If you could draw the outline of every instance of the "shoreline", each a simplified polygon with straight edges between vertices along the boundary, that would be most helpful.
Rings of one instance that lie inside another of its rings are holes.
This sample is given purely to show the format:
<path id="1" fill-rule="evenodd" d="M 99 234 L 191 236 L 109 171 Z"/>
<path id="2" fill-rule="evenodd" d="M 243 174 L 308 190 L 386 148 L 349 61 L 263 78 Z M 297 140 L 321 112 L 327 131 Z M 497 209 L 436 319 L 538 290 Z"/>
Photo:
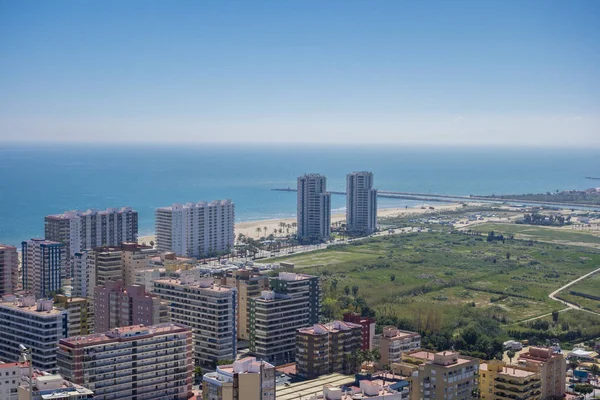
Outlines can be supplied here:
<path id="1" fill-rule="evenodd" d="M 235 223 L 234 232 L 237 239 L 240 233 L 248 237 L 256 239 L 260 237 L 267 236 L 277 230 L 277 235 L 287 235 L 289 230 L 289 234 L 293 233 L 296 229 L 291 226 L 296 222 L 296 217 L 290 217 L 288 218 L 277 218 L 247 221 Z M 435 210 L 425 209 L 421 209 L 421 207 L 395 208 L 379 208 L 377 213 L 378 217 L 391 217 L 406 214 L 422 214 L 426 212 L 441 210 L 450 210 L 462 207 L 462 203 L 450 203 L 435 206 Z M 152 241 L 156 242 L 156 237 L 154 233 L 147 235 L 138 236 L 138 243 L 148 243 Z M 346 213 L 337 213 L 331 215 L 331 220 L 332 224 L 338 222 L 345 221 Z M 279 224 L 286 224 L 285 228 Z M 282 229 L 282 233 L 279 233 L 279 229 Z M 264 232 L 265 226 L 267 234 Z M 260 228 L 260 233 L 257 229 Z"/>

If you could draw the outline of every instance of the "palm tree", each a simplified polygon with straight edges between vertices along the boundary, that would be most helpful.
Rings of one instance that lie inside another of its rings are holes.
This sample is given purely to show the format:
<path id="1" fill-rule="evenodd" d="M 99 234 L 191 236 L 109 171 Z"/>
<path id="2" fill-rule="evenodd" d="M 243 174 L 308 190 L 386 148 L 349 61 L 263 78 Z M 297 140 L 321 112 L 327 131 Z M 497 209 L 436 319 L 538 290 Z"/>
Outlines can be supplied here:
<path id="1" fill-rule="evenodd" d="M 514 350 L 513 351 L 512 349 L 507 351 L 507 357 L 509 358 L 510 362 L 510 364 L 512 364 L 512 360 L 516 354 Z"/>
<path id="2" fill-rule="evenodd" d="M 259 237 L 260 235 L 261 231 L 262 233 L 262 229 L 261 227 L 257 227 L 256 230 Z"/>

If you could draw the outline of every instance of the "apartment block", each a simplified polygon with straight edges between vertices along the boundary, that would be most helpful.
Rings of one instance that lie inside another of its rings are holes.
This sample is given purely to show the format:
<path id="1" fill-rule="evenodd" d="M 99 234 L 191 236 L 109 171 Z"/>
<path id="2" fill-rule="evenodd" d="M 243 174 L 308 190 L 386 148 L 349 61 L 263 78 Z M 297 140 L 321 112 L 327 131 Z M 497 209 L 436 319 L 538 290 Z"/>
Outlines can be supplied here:
<path id="1" fill-rule="evenodd" d="M 0 244 L 0 296 L 13 293 L 17 289 L 18 277 L 18 256 L 16 247 L 7 245 Z"/>
<path id="2" fill-rule="evenodd" d="M 112 329 L 106 333 L 61 339 L 58 344 L 58 364 L 60 374 L 70 381 L 94 391 L 96 400 L 115 400 L 187 399 L 192 395 L 192 333 L 190 328 L 179 324 L 169 323 L 150 326 L 137 325 Z"/>
<path id="3" fill-rule="evenodd" d="M 70 268 L 70 259 L 74 254 L 87 249 L 104 246 L 118 246 L 124 242 L 136 242 L 138 233 L 138 212 L 128 207 L 112 208 L 101 211 L 90 209 L 86 211 L 75 210 L 45 217 L 45 239 L 62 243 L 65 245 Z"/>
<path id="4" fill-rule="evenodd" d="M 168 207 L 164 207 L 156 209 L 156 229 L 157 247 L 160 252 L 172 252 L 179 256 L 202 258 L 230 252 L 233 247 L 235 238 L 234 231 L 234 222 L 235 218 L 234 203 L 230 200 L 216 200 L 209 203 L 205 202 L 180 204 L 174 204 Z"/>
<path id="5" fill-rule="evenodd" d="M 96 333 L 102 333 L 114 328 L 142 324 L 148 326 L 168 322 L 168 308 L 166 303 L 162 303 L 160 297 L 146 292 L 145 287 L 137 285 L 123 285 L 123 281 L 107 281 L 105 285 L 95 287 L 94 294 L 94 328 Z"/>
<path id="6" fill-rule="evenodd" d="M 375 329 L 376 323 L 375 319 L 367 317 L 362 316 L 357 313 L 346 313 L 342 315 L 345 322 L 349 322 L 357 324 L 362 327 L 361 340 L 361 350 L 371 350 L 373 347 L 373 340 L 375 333 Z"/>
<path id="7" fill-rule="evenodd" d="M 0 360 L 0 399 L 7 400 L 18 400 L 18 389 L 21 382 L 22 376 L 27 376 L 29 373 L 29 362 L 19 362 L 5 363 Z"/>
<path id="8" fill-rule="evenodd" d="M 362 327 L 360 325 L 341 321 L 334 321 L 326 324 L 316 324 L 311 327 L 297 329 L 296 341 L 296 362 L 297 374 L 306 378 L 311 379 L 327 374 L 334 373 L 351 374 L 356 372 L 357 366 L 349 358 L 361 348 Z"/>
<path id="9" fill-rule="evenodd" d="M 370 172 L 363 171 L 361 172 L 354 172 L 347 175 L 346 184 L 346 228 L 350 233 L 357 234 L 371 234 L 377 229 L 377 190 L 373 188 L 373 174 Z"/>
<path id="10" fill-rule="evenodd" d="M 322 399 L 327 400 L 352 400 L 359 399 L 382 400 L 409 400 L 411 394 L 409 388 L 409 383 L 405 380 L 399 379 L 392 375 L 380 376 L 381 375 L 371 376 L 365 376 L 357 375 L 355 383 L 349 387 L 340 387 L 327 384 L 323 386 L 323 392 Z"/>
<path id="11" fill-rule="evenodd" d="M 237 302 L 238 306 L 237 319 L 237 329 L 238 339 L 243 340 L 250 340 L 249 311 L 249 300 L 254 297 L 260 296 L 262 291 L 269 289 L 269 280 L 267 276 L 254 273 L 250 271 L 239 271 L 234 271 L 229 275 L 222 277 L 216 278 L 216 282 L 224 286 L 237 288 Z"/>
<path id="12" fill-rule="evenodd" d="M 478 387 L 478 381 L 477 376 L 479 369 L 479 360 L 477 359 L 465 356 L 453 351 L 445 351 L 435 353 L 422 350 L 414 350 L 414 351 L 403 354 L 403 359 L 421 363 L 419 366 L 418 378 L 419 382 L 419 393 L 413 393 L 413 398 L 428 400 L 444 400 L 448 399 L 465 400 L 473 398 L 472 391 Z"/>
<path id="13" fill-rule="evenodd" d="M 527 370 L 539 373 L 541 378 L 541 393 L 543 399 L 555 397 L 563 397 L 565 393 L 566 377 L 566 361 L 562 353 L 556 353 L 550 348 L 535 347 L 531 346 L 528 352 L 521 353 L 518 357 L 517 365 Z"/>
<path id="14" fill-rule="evenodd" d="M 381 357 L 379 362 L 383 365 L 390 365 L 401 361 L 403 353 L 421 348 L 421 337 L 418 333 L 414 332 L 400 330 L 392 326 L 383 327 L 383 334 L 375 335 L 373 339 L 373 347 L 378 349 Z"/>
<path id="15" fill-rule="evenodd" d="M 141 245 L 136 243 L 123 243 L 121 247 L 122 269 L 122 278 L 125 285 L 131 285 L 135 283 L 135 276 L 137 271 L 140 271 L 148 268 L 150 258 L 158 254 L 158 250 L 150 246 Z"/>
<path id="16" fill-rule="evenodd" d="M 541 385 L 542 387 L 540 372 L 529 371 L 520 367 L 511 365 L 506 365 L 502 360 L 491 360 L 491 361 L 480 364 L 479 380 L 480 382 L 480 398 L 486 400 L 501 400 L 515 398 L 534 400 L 542 400 L 542 396 Z"/>
<path id="17" fill-rule="evenodd" d="M 71 400 L 94 399 L 94 393 L 90 390 L 80 385 L 75 384 L 66 380 L 60 374 L 52 374 L 41 371 L 37 371 L 33 373 L 32 388 L 30 392 L 29 376 L 25 376 L 18 388 L 18 400 Z"/>
<path id="18" fill-rule="evenodd" d="M 236 400 L 240 399 L 273 400 L 276 398 L 276 380 L 275 367 L 264 361 L 258 361 L 253 357 L 246 357 L 228 365 L 217 366 L 216 371 L 203 375 L 203 400 Z"/>
<path id="19" fill-rule="evenodd" d="M 68 315 L 68 331 L 70 336 L 77 336 L 89 334 L 93 332 L 93 317 L 90 312 L 90 304 L 87 298 L 75 297 L 69 297 L 62 295 L 57 295 L 55 298 L 55 306 L 57 309 L 66 310 Z"/>
<path id="20" fill-rule="evenodd" d="M 169 304 L 170 319 L 175 322 L 189 326 L 193 329 L 194 357 L 197 364 L 213 366 L 220 360 L 230 360 L 236 358 L 237 343 L 236 325 L 237 297 L 235 288 L 229 288 L 215 285 L 212 278 L 197 279 L 192 275 L 182 275 L 180 279 L 161 279 L 154 281 L 154 293 L 158 295 Z"/>
<path id="21" fill-rule="evenodd" d="M 58 292 L 62 287 L 62 281 L 64 277 L 66 265 L 66 254 L 64 245 L 61 243 L 39 239 L 30 239 L 32 240 L 22 242 L 22 266 L 23 288 L 25 290 L 38 298 L 47 297 L 54 293 Z"/>
<path id="22" fill-rule="evenodd" d="M 123 264 L 121 248 L 119 247 L 99 247 L 94 249 L 94 258 L 96 281 L 96 285 L 106 285 L 107 282 L 121 280 L 123 279 Z"/>
<path id="23" fill-rule="evenodd" d="M 68 311 L 54 308 L 52 300 L 35 300 L 34 296 L 22 297 L 17 297 L 13 295 L 5 295 L 0 303 L 0 350 L 0 360 L 7 362 L 17 362 L 21 355 L 20 344 L 32 349 L 32 363 L 33 367 L 48 371 L 56 371 L 56 345 L 59 339 L 68 336 Z"/>
<path id="24" fill-rule="evenodd" d="M 307 174 L 297 178 L 297 235 L 300 240 L 309 241 L 319 241 L 326 240 L 330 237 L 331 231 L 331 196 L 326 190 L 326 177 L 318 174 Z"/>
<path id="25" fill-rule="evenodd" d="M 270 290 L 261 292 L 261 296 L 250 299 L 250 314 L 249 318 L 250 332 L 250 351 L 259 358 L 272 363 L 283 363 L 295 361 L 296 343 L 296 330 L 313 325 L 319 322 L 321 311 L 321 291 L 318 277 L 309 275 L 281 272 L 278 276 L 269 279 Z"/>
<path id="26" fill-rule="evenodd" d="M 178 256 L 173 252 L 165 252 L 158 255 L 156 255 L 150 258 L 148 263 L 148 267 L 155 268 L 164 268 L 168 273 L 172 273 L 178 271 L 184 271 L 189 270 L 195 268 L 198 262 L 196 258 L 190 257 L 184 257 Z"/>
<path id="27" fill-rule="evenodd" d="M 153 292 L 154 288 L 154 280 L 166 278 L 169 276 L 165 268 L 161 268 L 155 267 L 155 268 L 136 271 L 136 274 L 134 284 L 139 285 L 144 287 L 147 292 Z"/>
<path id="28" fill-rule="evenodd" d="M 72 283 L 72 290 L 71 294 L 74 296 L 89 298 L 93 298 L 93 290 L 96 285 L 97 280 L 96 275 L 96 253 L 92 250 L 84 250 L 74 254 L 71 260 L 73 278 Z"/>

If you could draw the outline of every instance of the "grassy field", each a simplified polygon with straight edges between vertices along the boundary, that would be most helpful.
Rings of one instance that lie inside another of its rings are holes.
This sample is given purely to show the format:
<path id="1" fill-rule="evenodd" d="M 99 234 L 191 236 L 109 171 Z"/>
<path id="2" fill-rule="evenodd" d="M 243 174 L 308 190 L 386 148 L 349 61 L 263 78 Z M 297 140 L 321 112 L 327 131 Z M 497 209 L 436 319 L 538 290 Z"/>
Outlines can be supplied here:
<path id="1" fill-rule="evenodd" d="M 596 312 L 600 312 L 600 301 L 571 294 L 568 292 L 573 291 L 591 295 L 600 296 L 600 273 L 597 273 L 571 286 L 566 290 L 562 292 L 560 296 L 567 301 L 571 301 L 581 306 Z"/>
<path id="2" fill-rule="evenodd" d="M 544 241 L 549 241 L 559 243 L 579 244 L 598 245 L 600 248 L 600 232 L 588 231 L 582 231 L 574 230 L 568 227 L 563 228 L 549 227 L 503 223 L 484 223 L 471 226 L 468 229 L 486 234 L 491 231 L 497 233 L 501 233 L 505 235 L 512 234 L 517 238 Z"/>
<path id="3" fill-rule="evenodd" d="M 442 314 L 441 318 L 449 320 L 467 305 L 490 310 L 505 323 L 516 322 L 564 307 L 546 297 L 552 290 L 596 268 L 600 263 L 600 251 L 591 248 L 565 246 L 539 242 L 534 243 L 518 240 L 488 243 L 483 236 L 431 232 L 418 234 L 396 235 L 362 241 L 325 250 L 269 260 L 291 262 L 305 273 L 321 275 L 326 299 L 338 299 L 346 287 L 358 286 L 358 293 L 377 314 L 410 319 L 425 305 L 434 305 Z M 344 302 L 329 300 L 337 318 L 353 306 Z"/>

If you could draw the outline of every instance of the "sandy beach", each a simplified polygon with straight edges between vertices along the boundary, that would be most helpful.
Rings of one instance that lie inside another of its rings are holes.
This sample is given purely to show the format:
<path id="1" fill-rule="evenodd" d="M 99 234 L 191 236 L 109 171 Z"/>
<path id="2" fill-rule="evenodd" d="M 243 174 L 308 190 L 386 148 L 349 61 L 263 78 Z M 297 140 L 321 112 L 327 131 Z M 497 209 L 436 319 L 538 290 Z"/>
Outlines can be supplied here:
<path id="1" fill-rule="evenodd" d="M 235 224 L 235 233 L 236 237 L 240 234 L 256 239 L 274 233 L 276 229 L 279 236 L 278 230 L 282 228 L 282 235 L 287 235 L 287 225 L 290 225 L 289 234 L 293 233 L 295 230 L 291 225 L 296 222 L 296 218 L 286 218 L 284 219 L 271 219 L 251 221 L 242 222 Z M 378 217 L 387 217 L 405 214 L 421 214 L 427 212 L 431 212 L 431 210 L 418 208 L 387 208 L 378 210 Z M 451 204 L 435 205 L 435 210 L 442 210 L 455 209 L 462 206 L 458 204 Z M 340 213 L 336 214 L 332 214 L 331 219 L 332 223 L 345 221 L 345 213 Z M 138 237 L 138 242 L 148 243 L 155 240 L 155 235 L 147 235 Z M 281 223 L 286 223 L 286 229 L 280 226 Z M 260 228 L 260 232 L 256 229 Z"/>

